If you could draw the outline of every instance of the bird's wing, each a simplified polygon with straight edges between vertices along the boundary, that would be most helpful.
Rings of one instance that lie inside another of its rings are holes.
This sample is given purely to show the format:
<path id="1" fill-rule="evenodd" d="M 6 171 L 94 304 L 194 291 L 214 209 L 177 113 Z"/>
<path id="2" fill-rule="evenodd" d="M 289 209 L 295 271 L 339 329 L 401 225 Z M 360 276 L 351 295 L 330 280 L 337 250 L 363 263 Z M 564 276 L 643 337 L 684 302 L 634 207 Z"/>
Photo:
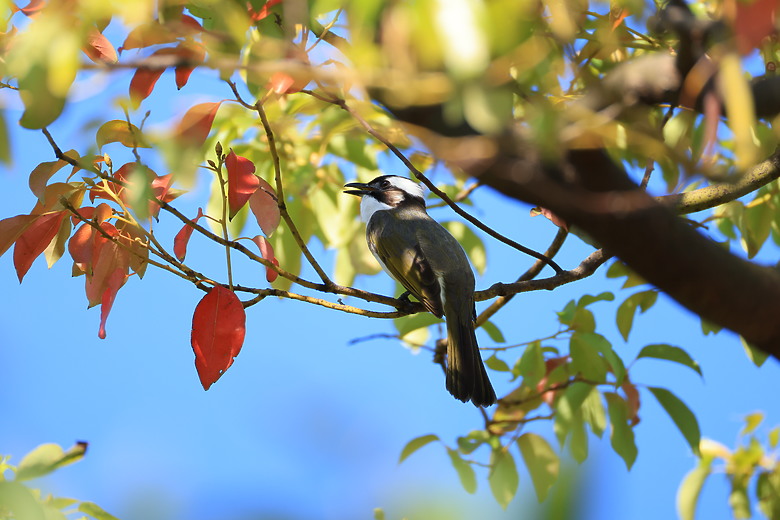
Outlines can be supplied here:
<path id="1" fill-rule="evenodd" d="M 371 250 L 392 277 L 396 279 L 407 290 L 424 305 L 427 310 L 438 317 L 443 317 L 443 307 L 441 297 L 441 288 L 436 275 L 418 243 L 410 248 L 391 234 L 383 234 L 381 240 L 369 240 Z"/>

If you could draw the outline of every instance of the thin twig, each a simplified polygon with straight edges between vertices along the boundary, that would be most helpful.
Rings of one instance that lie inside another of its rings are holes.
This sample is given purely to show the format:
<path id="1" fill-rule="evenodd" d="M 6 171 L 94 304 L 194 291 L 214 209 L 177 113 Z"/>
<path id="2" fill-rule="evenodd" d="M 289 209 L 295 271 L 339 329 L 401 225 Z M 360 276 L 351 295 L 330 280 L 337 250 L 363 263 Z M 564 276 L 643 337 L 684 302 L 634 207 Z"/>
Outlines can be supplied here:
<path id="1" fill-rule="evenodd" d="M 327 288 L 335 285 L 321 267 L 307 246 L 299 232 L 286 207 L 280 160 L 276 146 L 275 137 L 262 104 L 258 102 L 253 106 L 259 116 L 268 141 L 270 151 L 274 167 L 277 196 L 277 202 L 281 215 L 290 231 L 299 248 Z"/>
<path id="2" fill-rule="evenodd" d="M 487 308 L 480 313 L 476 321 L 476 327 L 480 327 L 494 315 L 510 301 L 514 295 L 508 295 L 504 296 L 500 296 Z M 553 258 L 559 251 L 568 235 L 568 231 L 560 227 L 552 242 L 545 253 L 546 258 Z M 545 263 L 538 259 L 525 273 L 518 278 L 517 282 L 522 282 L 534 279 L 541 271 Z"/>

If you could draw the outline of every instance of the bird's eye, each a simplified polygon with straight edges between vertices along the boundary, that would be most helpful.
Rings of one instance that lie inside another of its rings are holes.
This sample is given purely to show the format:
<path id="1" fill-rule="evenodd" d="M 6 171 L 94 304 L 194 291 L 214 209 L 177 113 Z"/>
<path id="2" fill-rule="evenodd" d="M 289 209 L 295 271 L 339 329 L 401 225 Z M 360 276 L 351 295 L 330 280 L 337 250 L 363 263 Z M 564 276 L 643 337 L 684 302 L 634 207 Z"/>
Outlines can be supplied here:
<path id="1" fill-rule="evenodd" d="M 389 188 L 391 185 L 391 183 L 387 180 L 386 179 L 381 181 L 380 186 L 382 188 Z"/>

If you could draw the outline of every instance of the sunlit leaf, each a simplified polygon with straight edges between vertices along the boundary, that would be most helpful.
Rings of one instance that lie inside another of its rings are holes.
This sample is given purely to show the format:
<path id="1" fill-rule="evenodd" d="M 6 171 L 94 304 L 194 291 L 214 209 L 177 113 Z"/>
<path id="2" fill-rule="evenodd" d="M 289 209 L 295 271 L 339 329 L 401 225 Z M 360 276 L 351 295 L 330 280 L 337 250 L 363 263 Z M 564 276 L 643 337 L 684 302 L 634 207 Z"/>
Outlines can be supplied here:
<path id="1" fill-rule="evenodd" d="M 97 505 L 91 502 L 81 502 L 78 507 L 78 511 L 86 514 L 91 516 L 96 520 L 118 520 L 118 518 L 108 513 Z"/>
<path id="2" fill-rule="evenodd" d="M 409 441 L 403 448 L 399 458 L 399 464 L 402 462 L 415 452 L 426 445 L 439 440 L 438 436 L 434 434 L 429 434 L 417 437 Z"/>
<path id="3" fill-rule="evenodd" d="M 135 125 L 122 120 L 112 120 L 101 125 L 96 134 L 96 141 L 98 149 L 102 149 L 103 146 L 110 143 L 119 143 L 126 147 L 131 148 L 135 147 L 146 148 L 150 147 L 144 140 L 140 130 Z"/>
<path id="4" fill-rule="evenodd" d="M 560 462 L 558 456 L 547 441 L 542 437 L 533 433 L 525 433 L 518 438 L 517 442 L 524 461 L 532 480 L 537 497 L 540 502 L 545 500 L 551 487 L 557 480 L 560 468 Z"/>
<path id="5" fill-rule="evenodd" d="M 476 492 L 477 486 L 476 475 L 471 464 L 462 459 L 459 453 L 455 450 L 447 448 L 447 451 L 451 461 L 452 465 L 458 474 L 461 483 L 463 487 L 468 493 L 472 493 Z"/>
<path id="6" fill-rule="evenodd" d="M 187 146 L 198 147 L 204 143 L 210 131 L 217 112 L 222 102 L 212 102 L 199 104 L 192 107 L 186 112 L 174 130 L 174 137 L 182 144 Z"/>
<path id="7" fill-rule="evenodd" d="M 505 510 L 516 494 L 519 484 L 519 477 L 514 458 L 508 449 L 500 448 L 502 449 L 493 450 L 491 456 L 491 467 L 488 479 L 492 493 L 498 503 Z"/>
<path id="8" fill-rule="evenodd" d="M 62 221 L 67 214 L 63 211 L 59 211 L 46 214 L 37 219 L 28 226 L 16 240 L 16 244 L 14 250 L 14 264 L 20 283 L 28 271 L 35 259 L 42 254 L 56 236 L 59 231 Z"/>
<path id="9" fill-rule="evenodd" d="M 40 503 L 33 494 L 31 490 L 18 482 L 8 481 L 0 481 L 0 504 L 2 504 L 4 511 L 8 511 L 10 514 L 9 518 L 29 520 L 49 520 L 43 509 Z"/>
<path id="10" fill-rule="evenodd" d="M 490 339 L 497 343 L 505 343 L 506 341 L 502 333 L 498 327 L 494 323 L 490 321 L 483 322 L 482 329 L 489 335 Z"/>
<path id="11" fill-rule="evenodd" d="M 739 436 L 744 436 L 754 431 L 760 425 L 764 418 L 764 412 L 753 412 L 755 413 L 748 414 L 745 418 L 745 425 L 740 432 Z"/>
<path id="12" fill-rule="evenodd" d="M 118 61 L 117 53 L 110 41 L 96 28 L 90 28 L 87 34 L 87 39 L 83 50 L 92 61 L 96 63 L 103 63 L 112 64 Z"/>
<path id="13" fill-rule="evenodd" d="M 49 443 L 51 444 L 42 444 L 24 456 L 18 465 L 15 477 L 15 481 L 22 481 L 37 478 L 48 474 L 60 467 L 77 461 L 83 457 L 87 448 L 87 443 L 78 443 L 65 452 L 60 445 Z"/>
<path id="14" fill-rule="evenodd" d="M 698 467 L 691 471 L 685 476 L 678 489 L 676 501 L 676 507 L 680 520 L 695 520 L 695 513 L 698 500 L 705 482 L 711 471 L 711 459 L 702 459 Z"/>

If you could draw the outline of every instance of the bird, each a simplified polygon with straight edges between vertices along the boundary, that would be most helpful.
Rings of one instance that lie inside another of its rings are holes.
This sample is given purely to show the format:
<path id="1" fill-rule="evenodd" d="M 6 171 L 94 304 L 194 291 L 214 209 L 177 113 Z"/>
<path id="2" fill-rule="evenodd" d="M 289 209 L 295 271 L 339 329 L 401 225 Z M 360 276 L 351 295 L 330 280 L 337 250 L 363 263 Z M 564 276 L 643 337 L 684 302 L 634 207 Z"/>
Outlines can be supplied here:
<path id="1" fill-rule="evenodd" d="M 344 185 L 344 193 L 361 197 L 360 210 L 361 218 L 366 224 L 366 238 L 368 247 L 386 273 L 401 284 L 407 292 L 420 301 L 427 311 L 446 321 L 447 341 L 446 388 L 457 399 L 463 402 L 471 401 L 475 406 L 490 406 L 496 402 L 496 396 L 481 358 L 474 327 L 476 318 L 474 298 L 475 278 L 466 254 L 459 242 L 443 227 L 427 214 L 423 187 L 410 179 L 396 175 L 382 175 L 367 183 L 352 182 Z"/>

